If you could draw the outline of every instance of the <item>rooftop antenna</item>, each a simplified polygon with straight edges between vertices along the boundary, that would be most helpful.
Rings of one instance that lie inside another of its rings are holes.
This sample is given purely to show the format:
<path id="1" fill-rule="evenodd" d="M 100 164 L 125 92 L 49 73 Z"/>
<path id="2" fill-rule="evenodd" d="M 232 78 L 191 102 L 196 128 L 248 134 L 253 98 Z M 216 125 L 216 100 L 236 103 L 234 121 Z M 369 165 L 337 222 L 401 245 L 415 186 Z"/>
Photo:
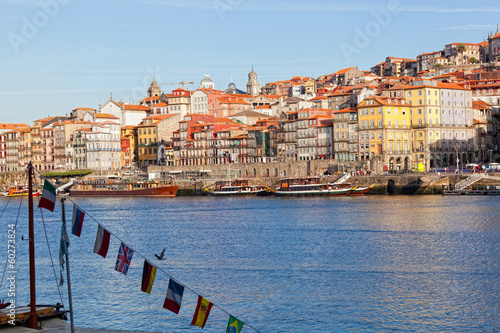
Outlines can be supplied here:
<path id="1" fill-rule="evenodd" d="M 110 92 L 110 100 L 112 100 L 112 92 Z"/>

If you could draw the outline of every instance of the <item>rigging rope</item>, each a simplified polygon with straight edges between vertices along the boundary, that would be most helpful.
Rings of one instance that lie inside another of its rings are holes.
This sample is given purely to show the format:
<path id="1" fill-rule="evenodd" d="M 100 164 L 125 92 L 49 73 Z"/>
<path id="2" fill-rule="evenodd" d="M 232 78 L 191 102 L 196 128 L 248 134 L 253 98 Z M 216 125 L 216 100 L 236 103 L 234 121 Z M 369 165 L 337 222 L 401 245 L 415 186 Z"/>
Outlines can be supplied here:
<path id="1" fill-rule="evenodd" d="M 47 246 L 52 265 L 54 276 L 58 290 L 59 296 L 60 296 L 61 304 L 64 304 L 62 296 L 60 284 L 58 283 L 57 276 L 55 269 L 50 247 L 49 243 L 48 236 L 45 223 L 43 216 L 42 209 L 40 208 L 39 207 L 42 220 L 44 230 L 47 244 Z"/>

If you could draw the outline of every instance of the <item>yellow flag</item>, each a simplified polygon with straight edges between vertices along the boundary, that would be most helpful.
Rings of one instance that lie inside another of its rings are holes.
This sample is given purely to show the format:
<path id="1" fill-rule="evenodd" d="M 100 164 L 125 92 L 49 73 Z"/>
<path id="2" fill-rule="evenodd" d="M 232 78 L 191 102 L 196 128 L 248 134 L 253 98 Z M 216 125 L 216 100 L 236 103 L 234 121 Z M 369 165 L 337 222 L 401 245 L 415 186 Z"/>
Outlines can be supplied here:
<path id="1" fill-rule="evenodd" d="M 204 328 L 206 322 L 213 304 L 206 299 L 199 295 L 196 310 L 192 320 L 191 325 L 198 326 L 202 328 Z"/>

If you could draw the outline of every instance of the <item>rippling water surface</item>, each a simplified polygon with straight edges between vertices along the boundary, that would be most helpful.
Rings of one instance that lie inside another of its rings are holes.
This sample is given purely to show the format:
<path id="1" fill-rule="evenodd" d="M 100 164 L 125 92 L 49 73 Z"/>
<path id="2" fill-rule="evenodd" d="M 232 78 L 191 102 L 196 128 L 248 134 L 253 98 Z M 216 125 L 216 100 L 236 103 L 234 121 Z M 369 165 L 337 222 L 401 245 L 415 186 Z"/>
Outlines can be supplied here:
<path id="1" fill-rule="evenodd" d="M 73 198 L 87 213 L 81 239 L 71 235 L 70 262 L 76 325 L 86 327 L 173 332 L 189 332 L 200 330 L 190 324 L 199 293 L 224 310 L 214 307 L 205 328 L 205 332 L 224 332 L 229 313 L 262 332 L 500 332 L 500 197 L 369 196 L 357 198 L 243 198 L 107 199 Z M 185 290 L 181 311 L 176 315 L 162 308 L 169 276 L 159 270 L 151 296 L 140 291 L 143 261 L 142 254 L 191 290 Z M 53 303 L 59 300 L 39 210 L 36 208 L 38 303 Z M 97 220 L 136 251 L 127 277 L 113 270 L 120 241 L 113 237 L 106 260 L 92 253 L 97 226 L 93 219 Z M 17 229 L 18 303 L 28 303 L 27 242 L 20 239 L 21 234 L 27 236 L 27 211 L 22 209 Z M 15 223 L 20 200 L 1 199 L 0 266 L 6 258 L 8 223 Z M 59 201 L 55 212 L 42 211 L 54 262 L 58 261 L 61 207 Z M 165 247 L 166 260 L 158 261 L 153 258 Z M 72 203 L 66 202 L 68 224 L 71 219 Z M 7 298 L 6 281 L 3 282 L 0 298 Z M 254 331 L 246 325 L 242 332 Z M 66 305 L 67 291 L 62 295 Z"/>

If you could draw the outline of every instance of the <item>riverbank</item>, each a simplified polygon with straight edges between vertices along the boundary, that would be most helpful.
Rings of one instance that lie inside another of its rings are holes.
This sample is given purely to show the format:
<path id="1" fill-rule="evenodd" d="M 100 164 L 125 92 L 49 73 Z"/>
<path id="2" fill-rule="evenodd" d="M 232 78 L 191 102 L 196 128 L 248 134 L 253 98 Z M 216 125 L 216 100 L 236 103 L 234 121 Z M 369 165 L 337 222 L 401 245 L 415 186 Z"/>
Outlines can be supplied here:
<path id="1" fill-rule="evenodd" d="M 462 180 L 468 178 L 470 174 L 463 175 L 449 174 L 413 174 L 409 175 L 356 176 L 351 178 L 352 185 L 365 186 L 375 185 L 367 194 L 371 195 L 443 195 L 443 185 L 448 186 L 453 186 Z M 194 196 L 203 194 L 203 188 L 212 185 L 215 181 L 211 179 L 184 180 L 176 181 L 180 186 L 176 196 Z M 482 179 L 474 184 L 474 186 L 500 186 L 500 174 L 494 174 Z M 263 179 L 253 178 L 249 178 L 249 185 L 258 185 L 271 186 L 279 181 L 281 177 L 272 177 Z M 323 182 L 333 182 L 338 176 L 322 176 Z"/>
<path id="2" fill-rule="evenodd" d="M 369 186 L 374 185 L 368 194 L 373 195 L 384 195 L 388 194 L 395 195 L 430 195 L 434 194 L 441 195 L 443 186 L 453 186 L 462 180 L 467 178 L 472 174 L 436 173 L 432 173 L 422 174 L 407 174 L 359 176 L 360 175 L 353 176 L 350 180 L 353 185 L 364 186 Z M 190 196 L 203 195 L 203 188 L 213 185 L 217 180 L 228 179 L 228 174 L 222 174 L 213 172 L 204 174 L 203 177 L 185 177 L 175 176 L 174 182 L 180 186 L 176 196 Z M 277 183 L 286 176 L 270 177 L 241 177 L 241 170 L 232 169 L 235 173 L 229 173 L 231 179 L 240 178 L 247 178 L 250 185 L 256 185 L 271 186 Z M 9 174 L 2 174 L 0 180 L 2 181 L 0 188 L 3 191 L 16 184 L 23 184 L 23 180 L 25 176 L 24 172 Z M 500 186 L 500 173 L 493 173 L 473 184 L 475 186 Z M 339 176 L 336 175 L 322 175 L 321 177 L 323 182 L 334 182 Z M 147 179 L 149 174 L 145 173 L 133 177 L 138 178 Z M 56 180 L 64 184 L 70 180 L 58 177 Z M 56 179 L 51 178 L 55 183 Z"/>

